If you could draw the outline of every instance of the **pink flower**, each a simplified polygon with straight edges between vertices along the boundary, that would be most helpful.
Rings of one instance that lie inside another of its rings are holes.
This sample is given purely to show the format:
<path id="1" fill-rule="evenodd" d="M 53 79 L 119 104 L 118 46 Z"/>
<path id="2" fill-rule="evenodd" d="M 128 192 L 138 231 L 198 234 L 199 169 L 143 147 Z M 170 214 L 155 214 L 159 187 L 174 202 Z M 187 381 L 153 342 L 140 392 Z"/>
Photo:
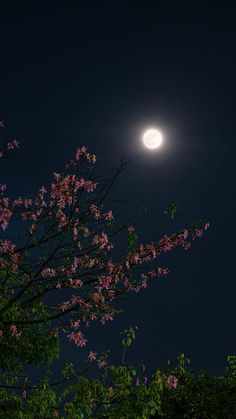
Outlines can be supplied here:
<path id="1" fill-rule="evenodd" d="M 82 225 L 81 230 L 82 232 L 84 237 L 88 237 L 90 234 L 90 232 L 88 228 L 83 226 Z"/>
<path id="2" fill-rule="evenodd" d="M 75 242 L 78 238 L 78 230 L 74 225 L 73 230 L 73 238 Z"/>
<path id="3" fill-rule="evenodd" d="M 18 198 L 14 200 L 13 201 L 13 206 L 19 206 L 23 204 L 23 201 L 21 197 Z"/>
<path id="4" fill-rule="evenodd" d="M 70 302 L 68 301 L 65 302 L 61 304 L 59 304 L 59 307 L 63 312 L 67 310 L 70 306 Z"/>
<path id="5" fill-rule="evenodd" d="M 82 347 L 86 345 L 87 341 L 87 338 L 86 340 L 81 332 L 73 332 L 66 336 L 76 344 L 76 346 Z"/>
<path id="6" fill-rule="evenodd" d="M 15 148 L 19 148 L 19 146 L 20 142 L 16 140 L 13 140 L 13 142 L 9 142 L 7 145 L 7 149 L 9 150 L 13 150 Z"/>
<path id="7" fill-rule="evenodd" d="M 58 417 L 59 415 L 58 411 L 57 410 L 53 410 L 52 413 L 52 417 Z"/>
<path id="8" fill-rule="evenodd" d="M 80 320 L 75 321 L 71 320 L 70 323 L 71 327 L 76 328 L 76 329 L 80 327 Z"/>
<path id="9" fill-rule="evenodd" d="M 0 191 L 4 191 L 6 188 L 6 184 L 0 184 Z"/>
<path id="10" fill-rule="evenodd" d="M 100 234 L 102 235 L 95 235 L 92 242 L 94 243 L 92 244 L 96 244 L 99 245 L 99 249 L 101 249 L 105 248 L 108 244 L 108 238 L 106 234 L 104 233 Z"/>
<path id="11" fill-rule="evenodd" d="M 208 222 L 204 224 L 204 229 L 207 230 L 209 228 L 210 224 L 209 222 Z"/>
<path id="12" fill-rule="evenodd" d="M 98 184 L 98 182 L 95 183 L 95 182 L 89 180 L 85 180 L 87 181 L 84 181 L 84 189 L 88 192 L 93 192 L 96 188 Z"/>
<path id="13" fill-rule="evenodd" d="M 191 242 L 186 242 L 188 243 L 184 243 L 183 246 L 185 250 L 188 250 L 191 246 Z"/>
<path id="14" fill-rule="evenodd" d="M 104 368 L 107 364 L 108 363 L 104 360 L 100 360 L 99 359 L 98 364 L 99 369 Z"/>
<path id="15" fill-rule="evenodd" d="M 108 221 L 112 221 L 114 218 L 112 212 L 113 211 L 108 211 L 108 212 L 104 214 L 105 220 Z"/>
<path id="16" fill-rule="evenodd" d="M 113 321 L 113 317 L 109 314 L 104 314 L 102 317 L 101 322 L 103 325 L 108 321 L 111 320 L 109 321 Z"/>
<path id="17" fill-rule="evenodd" d="M 91 161 L 94 165 L 96 161 L 96 155 L 95 154 L 89 155 L 88 153 L 87 158 L 91 164 Z"/>
<path id="18" fill-rule="evenodd" d="M 203 234 L 203 230 L 199 229 L 196 229 L 195 231 L 196 237 L 201 237 Z"/>
<path id="19" fill-rule="evenodd" d="M 59 181 L 61 179 L 61 175 L 55 172 L 53 174 L 55 179 L 57 180 L 55 181 Z"/>
<path id="20" fill-rule="evenodd" d="M 13 140 L 12 145 L 13 143 L 14 147 L 19 148 L 20 142 L 17 140 Z"/>
<path id="21" fill-rule="evenodd" d="M 83 146 L 83 147 L 77 149 L 76 156 L 76 160 L 79 160 L 80 157 L 87 157 L 87 147 Z"/>
<path id="22" fill-rule="evenodd" d="M 90 259 L 84 263 L 84 266 L 90 268 L 94 267 L 96 264 L 98 260 L 97 258 L 92 258 Z"/>
<path id="23" fill-rule="evenodd" d="M 65 214 L 62 210 L 58 210 L 56 214 L 59 219 L 59 228 L 66 226 L 67 222 L 67 219 Z"/>
<path id="24" fill-rule="evenodd" d="M 81 288 L 83 286 L 83 282 L 79 279 L 75 280 L 72 280 L 71 278 L 67 281 L 69 282 L 71 287 L 74 288 Z"/>
<path id="25" fill-rule="evenodd" d="M 97 220 L 101 218 L 100 211 L 97 207 L 96 205 L 91 205 L 89 209 L 90 209 L 91 214 L 95 216 L 93 217 Z"/>
<path id="26" fill-rule="evenodd" d="M 96 352 L 90 351 L 88 357 L 89 361 L 92 362 L 96 360 L 97 354 Z"/>
<path id="27" fill-rule="evenodd" d="M 45 194 L 47 191 L 45 187 L 44 186 L 43 184 L 42 186 L 39 190 L 39 191 L 41 194 Z"/>
<path id="28" fill-rule="evenodd" d="M 24 205 L 27 210 L 31 205 L 32 207 L 32 199 L 25 199 L 24 201 Z"/>
<path id="29" fill-rule="evenodd" d="M 92 294 L 91 298 L 92 298 L 94 302 L 99 303 L 104 303 L 105 300 L 103 295 L 97 292 L 96 292 Z"/>
<path id="30" fill-rule="evenodd" d="M 0 223 L 3 230 L 5 231 L 9 223 L 9 221 L 13 213 L 12 212 L 9 208 L 1 208 L 1 205 L 0 208 Z M 4 204 L 5 206 L 5 201 Z"/>
<path id="31" fill-rule="evenodd" d="M 2 337 L 4 333 L 3 332 L 0 328 L 0 337 Z"/>
<path id="32" fill-rule="evenodd" d="M 183 238 L 186 239 L 187 238 L 189 234 L 187 230 L 185 229 L 182 234 Z"/>
<path id="33" fill-rule="evenodd" d="M 20 336 L 21 338 L 22 332 L 17 332 L 17 328 L 16 325 L 11 325 L 9 328 L 12 333 L 12 336 L 16 337 L 16 340 L 19 340 Z"/>
<path id="34" fill-rule="evenodd" d="M 167 383 L 169 387 L 169 389 L 176 389 L 178 382 L 178 378 L 176 376 L 172 375 L 170 375 L 167 380 Z"/>
<path id="35" fill-rule="evenodd" d="M 128 233 L 131 233 L 135 231 L 135 227 L 131 226 L 129 226 L 128 229 Z"/>
<path id="36" fill-rule="evenodd" d="M 99 291 L 103 289 L 109 289 L 112 283 L 112 277 L 110 276 L 100 275 L 102 276 L 98 276 L 99 282 L 101 284 L 100 286 L 96 286 L 96 287 Z"/>
<path id="37" fill-rule="evenodd" d="M 26 211 L 22 213 L 21 216 L 22 220 L 26 221 L 28 220 L 32 220 L 36 221 L 37 219 L 36 213 L 35 215 L 32 211 Z"/>

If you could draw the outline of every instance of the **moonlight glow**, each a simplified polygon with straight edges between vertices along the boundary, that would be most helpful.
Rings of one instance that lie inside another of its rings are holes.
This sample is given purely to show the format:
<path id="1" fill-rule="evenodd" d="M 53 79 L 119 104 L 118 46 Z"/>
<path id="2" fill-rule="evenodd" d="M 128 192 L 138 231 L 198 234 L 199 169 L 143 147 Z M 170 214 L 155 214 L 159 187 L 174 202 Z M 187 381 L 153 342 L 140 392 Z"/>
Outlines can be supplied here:
<path id="1" fill-rule="evenodd" d="M 150 129 L 146 131 L 143 136 L 143 140 L 144 144 L 147 148 L 154 149 L 158 148 L 162 143 L 163 139 L 161 134 L 158 130 L 154 129 Z"/>

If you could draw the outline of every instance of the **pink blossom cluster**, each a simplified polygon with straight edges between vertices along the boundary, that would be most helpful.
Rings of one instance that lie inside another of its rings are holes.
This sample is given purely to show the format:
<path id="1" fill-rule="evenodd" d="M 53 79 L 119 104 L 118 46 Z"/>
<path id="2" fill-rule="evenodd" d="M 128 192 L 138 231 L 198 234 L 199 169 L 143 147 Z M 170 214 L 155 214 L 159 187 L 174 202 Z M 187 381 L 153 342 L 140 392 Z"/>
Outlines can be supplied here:
<path id="1" fill-rule="evenodd" d="M 94 154 L 90 154 L 87 152 L 87 148 L 84 146 L 82 147 L 77 149 L 76 156 L 76 160 L 79 160 L 80 157 L 84 157 L 85 158 L 90 162 L 94 164 L 96 161 L 96 155 Z"/>
<path id="2" fill-rule="evenodd" d="M 178 382 L 178 378 L 174 375 L 170 375 L 167 379 L 167 381 L 166 381 L 169 388 L 170 389 L 176 389 Z"/>
<path id="3" fill-rule="evenodd" d="M 13 253 L 16 246 L 16 245 L 11 242 L 12 241 L 7 240 L 3 241 L 4 240 L 0 240 L 0 254 L 11 254 Z"/>
<path id="4" fill-rule="evenodd" d="M 78 306 L 82 309 L 88 310 L 89 312 L 92 306 L 91 303 L 86 302 L 85 299 L 80 296 L 78 296 L 72 295 L 71 299 L 63 303 L 58 306 L 62 311 L 66 311 L 72 307 L 73 306 Z"/>
<path id="5" fill-rule="evenodd" d="M 56 216 L 59 220 L 59 226 L 58 224 L 59 230 L 63 227 L 67 226 L 68 220 L 65 213 L 60 209 L 56 212 Z"/>
<path id="6" fill-rule="evenodd" d="M 50 267 L 43 269 L 41 272 L 42 277 L 47 278 L 45 277 L 54 278 L 56 275 L 56 270 L 52 268 L 48 268 Z"/>
<path id="7" fill-rule="evenodd" d="M 111 306 L 109 305 L 114 299 L 115 294 L 114 285 L 122 281 L 124 268 L 125 266 L 127 269 L 127 262 L 129 263 L 128 267 L 129 269 L 137 263 L 141 263 L 155 259 L 162 251 L 164 252 L 165 247 L 161 241 L 161 246 L 156 246 L 152 243 L 148 244 L 141 244 L 137 252 L 136 252 L 124 259 L 123 263 L 113 263 L 110 259 L 107 263 L 108 274 L 98 276 L 97 278 L 99 283 L 94 287 L 98 290 L 90 295 L 90 304 L 87 303 L 87 309 L 91 311 L 90 320 L 97 319 L 97 317 L 92 312 L 92 307 L 99 305 L 100 311 L 104 311 L 101 317 L 101 322 L 104 323 L 109 320 L 113 320 L 113 316 L 110 312 Z M 128 277 L 124 277 L 123 284 L 125 289 L 137 292 L 147 287 L 149 278 L 153 278 L 167 275 L 170 271 L 165 268 L 157 267 L 145 274 L 141 274 L 141 281 L 132 283 Z M 85 301 L 78 297 L 74 296 L 70 301 L 64 303 L 61 307 L 62 310 L 66 310 L 71 307 L 71 304 L 79 304 L 81 308 L 85 306 Z M 184 239 L 190 234 L 186 230 L 178 234 L 178 241 L 175 234 L 174 238 L 174 246 L 181 245 Z M 171 236 L 168 240 L 171 242 Z M 165 238 L 165 243 L 167 242 L 167 238 Z"/>
<path id="8" fill-rule="evenodd" d="M 164 268 L 158 267 L 156 268 L 151 271 L 149 271 L 147 275 L 151 278 L 159 277 L 161 276 L 165 276 L 169 274 L 170 272 L 168 268 Z"/>
<path id="9" fill-rule="evenodd" d="M 71 278 L 69 278 L 68 281 L 70 287 L 75 288 L 82 288 L 83 284 L 83 282 L 79 279 L 74 279 L 74 280 Z"/>
<path id="10" fill-rule="evenodd" d="M 188 250 L 191 244 L 191 243 L 186 241 L 187 237 L 191 240 L 193 240 L 202 236 L 204 231 L 208 229 L 210 224 L 208 223 L 204 223 L 202 227 L 203 228 L 197 228 L 193 230 L 195 231 L 189 231 L 186 229 L 176 234 L 176 233 L 170 236 L 165 235 L 159 242 L 159 248 L 161 252 L 165 252 L 170 251 L 177 246 L 181 246 L 186 250 Z"/>
<path id="11" fill-rule="evenodd" d="M 15 207 L 13 206 L 18 206 L 23 205 L 26 209 L 32 206 L 33 202 L 32 199 L 24 198 L 24 199 L 21 197 L 16 198 L 18 199 L 13 200 L 13 205 L 11 206 Z"/>
<path id="12" fill-rule="evenodd" d="M 13 336 L 17 339 L 15 340 L 19 340 L 20 336 L 21 338 L 22 332 L 18 332 L 17 329 L 16 324 L 15 326 L 14 324 L 9 327 L 9 328 L 11 332 L 12 336 Z"/>
<path id="13" fill-rule="evenodd" d="M 69 175 L 62 177 L 63 176 L 54 172 L 55 181 L 51 185 L 51 198 L 55 200 L 56 204 L 60 209 L 66 207 L 67 205 L 70 206 L 75 203 L 76 194 L 79 190 L 83 188 L 88 192 L 93 192 L 96 188 L 98 184 L 90 180 L 86 180 L 82 178 L 77 179 L 76 175 Z"/>
<path id="14" fill-rule="evenodd" d="M 12 273 L 13 272 L 17 272 L 19 265 L 21 257 L 22 256 L 18 253 L 14 252 L 16 245 L 11 242 L 7 240 L 3 241 L 4 240 L 0 240 L 0 255 L 6 256 L 10 258 L 7 260 L 2 257 L 0 257 L 0 267 L 5 267 L 9 266 Z"/>
<path id="15" fill-rule="evenodd" d="M 1 198 L 0 201 L 0 224 L 3 230 L 5 231 L 8 226 L 8 225 L 13 213 L 9 207 L 9 199 L 7 198 Z"/>
<path id="16" fill-rule="evenodd" d="M 93 215 L 96 220 L 101 219 L 101 213 L 98 207 L 94 204 L 92 204 L 89 209 L 91 214 Z M 114 219 L 114 217 L 112 212 L 111 210 L 103 214 L 103 218 L 107 221 L 113 221 Z"/>
<path id="17" fill-rule="evenodd" d="M 62 176 L 62 175 L 54 172 L 54 182 L 52 182 L 51 187 L 50 198 L 48 204 L 44 199 L 47 192 L 46 188 L 42 185 L 34 202 L 30 199 L 20 197 L 14 200 L 13 199 L 12 208 L 23 206 L 27 211 L 22 212 L 21 216 L 22 220 L 26 221 L 31 220 L 35 222 L 29 229 L 32 234 L 36 228 L 36 223 L 43 215 L 45 210 L 47 210 L 47 216 L 52 217 L 53 213 L 46 208 L 57 208 L 56 216 L 59 222 L 58 228 L 60 229 L 67 226 L 69 220 L 66 213 L 66 209 L 76 204 L 76 197 L 79 190 L 83 189 L 87 192 L 93 192 L 96 188 L 99 182 L 94 182 L 91 180 L 87 180 L 83 178 L 78 179 L 75 175 Z M 12 211 L 9 207 L 9 201 L 5 198 L 0 201 L 0 221 L 2 228 L 6 228 L 12 215 Z M 78 240 L 78 232 L 77 227 L 79 223 L 79 219 L 73 220 L 74 228 L 73 232 L 74 234 L 74 240 Z M 75 208 L 73 213 L 77 214 L 79 212 L 79 208 Z M 1 212 L 1 203 L 3 208 Z M 1 214 L 2 212 L 2 221 L 1 218 Z"/>
<path id="18" fill-rule="evenodd" d="M 102 276 L 98 276 L 99 284 L 101 285 L 95 287 L 100 291 L 104 289 L 108 290 L 110 287 L 113 281 L 112 277 L 108 275 L 109 276 L 105 275 L 100 275 Z"/>
<path id="19" fill-rule="evenodd" d="M 92 268 L 96 266 L 102 268 L 103 264 L 99 258 L 97 257 L 91 257 L 91 258 L 87 255 L 86 254 L 82 260 L 82 265 L 86 268 Z"/>

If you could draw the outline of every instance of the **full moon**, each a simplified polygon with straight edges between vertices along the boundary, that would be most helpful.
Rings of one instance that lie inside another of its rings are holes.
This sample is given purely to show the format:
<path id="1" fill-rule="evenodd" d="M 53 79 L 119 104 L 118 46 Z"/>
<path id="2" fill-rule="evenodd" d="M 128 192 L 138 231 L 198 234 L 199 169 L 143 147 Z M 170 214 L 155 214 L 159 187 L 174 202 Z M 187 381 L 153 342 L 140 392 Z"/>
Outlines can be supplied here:
<path id="1" fill-rule="evenodd" d="M 149 129 L 144 133 L 143 138 L 144 145 L 148 148 L 153 149 L 158 148 L 162 143 L 163 139 L 161 134 L 158 130 L 154 129 Z"/>

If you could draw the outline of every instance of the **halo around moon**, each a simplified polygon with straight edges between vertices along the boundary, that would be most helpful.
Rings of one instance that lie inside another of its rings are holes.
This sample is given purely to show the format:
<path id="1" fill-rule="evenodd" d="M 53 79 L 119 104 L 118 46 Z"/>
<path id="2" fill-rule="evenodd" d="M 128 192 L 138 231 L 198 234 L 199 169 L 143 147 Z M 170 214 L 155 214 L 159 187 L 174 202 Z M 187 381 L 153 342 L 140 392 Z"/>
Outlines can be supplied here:
<path id="1" fill-rule="evenodd" d="M 146 147 L 150 149 L 155 149 L 159 147 L 162 144 L 163 140 L 162 135 L 158 130 L 154 129 L 150 129 L 146 131 L 143 136 L 143 142 Z"/>

